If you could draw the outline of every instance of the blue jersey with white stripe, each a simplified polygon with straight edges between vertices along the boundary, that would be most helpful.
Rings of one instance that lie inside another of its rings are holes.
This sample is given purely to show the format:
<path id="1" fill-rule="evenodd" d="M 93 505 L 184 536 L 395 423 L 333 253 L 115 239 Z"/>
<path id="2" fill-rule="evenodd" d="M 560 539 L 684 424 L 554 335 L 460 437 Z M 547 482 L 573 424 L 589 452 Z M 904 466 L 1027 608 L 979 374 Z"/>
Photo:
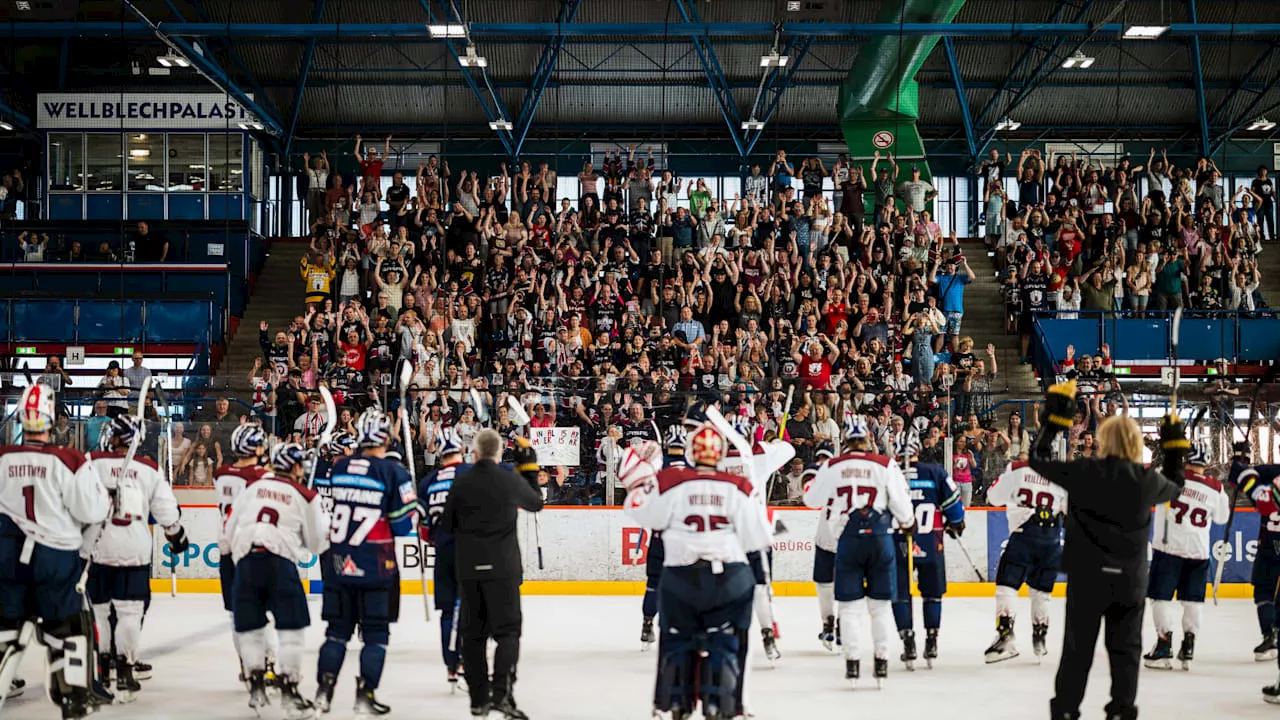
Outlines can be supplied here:
<path id="1" fill-rule="evenodd" d="M 929 463 L 915 463 L 903 469 L 909 488 L 917 525 L 916 544 L 918 548 L 915 558 L 916 562 L 931 562 L 941 558 L 943 551 L 943 524 L 955 524 L 964 519 L 964 509 L 958 488 L 943 466 Z"/>
<path id="2" fill-rule="evenodd" d="M 444 508 L 454 481 L 473 466 L 469 463 L 459 463 L 442 467 L 431 474 L 422 482 L 418 495 L 419 512 L 425 525 L 430 529 L 431 544 L 436 548 L 453 543 L 453 536 L 434 528 Z"/>
<path id="3" fill-rule="evenodd" d="M 368 456 L 343 457 L 335 464 L 328 480 L 329 494 L 332 500 L 331 546 L 329 556 L 335 580 L 350 584 L 380 584 L 393 581 L 398 582 L 399 571 L 396 553 L 395 536 L 410 534 L 413 528 L 413 514 L 417 507 L 417 494 L 413 482 L 405 468 L 393 459 Z"/>

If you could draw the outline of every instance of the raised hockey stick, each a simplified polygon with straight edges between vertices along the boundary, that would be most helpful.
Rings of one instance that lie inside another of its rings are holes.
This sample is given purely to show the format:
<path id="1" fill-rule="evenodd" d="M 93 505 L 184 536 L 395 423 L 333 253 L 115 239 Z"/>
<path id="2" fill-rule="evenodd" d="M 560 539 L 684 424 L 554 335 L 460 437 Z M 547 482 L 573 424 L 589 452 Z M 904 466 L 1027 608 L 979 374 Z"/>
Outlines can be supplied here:
<path id="1" fill-rule="evenodd" d="M 413 486 L 417 489 L 416 463 L 406 399 L 408 387 L 413 376 L 413 365 L 407 361 L 402 364 L 399 376 L 399 416 L 404 448 L 404 454 Z M 420 530 L 415 533 L 418 550 L 418 557 L 420 565 L 420 581 L 426 619 L 430 621 L 433 615 L 432 602 L 429 586 L 426 549 Z M 425 520 L 425 517 L 419 517 L 419 529 Z"/>
<path id="2" fill-rule="evenodd" d="M 83 595 L 84 593 L 94 553 L 105 529 L 105 523 L 94 538 L 93 545 L 86 559 L 85 566 L 76 587 L 77 593 Z M 129 466 L 135 456 L 141 440 L 141 433 L 135 433 L 120 467 L 120 472 L 119 476 L 122 481 L 125 477 Z M 138 403 L 136 413 L 137 420 L 142 421 L 144 417 L 145 400 L 150 390 L 152 380 L 149 375 L 144 381 L 138 396 Z M 175 557 L 174 561 L 175 565 L 177 561 Z"/>
<path id="3" fill-rule="evenodd" d="M 167 379 L 167 375 L 158 375 L 159 382 L 155 383 L 153 388 L 159 405 L 164 410 L 164 420 L 168 429 L 164 436 L 166 438 L 165 449 L 166 458 L 161 458 L 160 466 L 163 470 L 165 481 L 172 487 L 173 482 L 171 465 L 172 457 L 172 437 L 171 433 L 172 423 L 172 417 L 163 386 L 163 380 Z M 177 597 L 177 565 L 176 557 L 170 568 L 170 583 L 171 597 Z"/>
<path id="4" fill-rule="evenodd" d="M 326 416 L 326 424 L 318 440 L 313 452 L 313 460 L 308 472 L 306 485 L 309 489 L 314 487 L 314 480 L 321 454 L 332 438 L 337 421 L 336 408 L 331 394 L 327 386 L 321 384 L 318 389 L 324 405 Z"/>
<path id="5" fill-rule="evenodd" d="M 793 399 L 794 385 L 790 385 L 788 389 L 783 411 L 779 424 L 778 439 L 782 440 L 785 433 L 786 426 L 789 419 L 789 414 Z M 765 501 L 768 503 L 771 497 L 775 473 L 771 475 L 767 482 Z"/>
<path id="6" fill-rule="evenodd" d="M 1178 349 L 1182 308 L 1178 307 L 1174 312 L 1171 323 L 1170 338 L 1171 355 L 1173 374 L 1171 386 L 1169 409 L 1169 415 L 1177 417 L 1177 396 L 1179 388 L 1181 371 L 1178 362 Z M 1171 510 L 1171 503 L 1166 503 L 1165 509 L 1166 513 L 1163 534 L 1163 542 L 1167 544 L 1169 529 L 1169 514 Z"/>

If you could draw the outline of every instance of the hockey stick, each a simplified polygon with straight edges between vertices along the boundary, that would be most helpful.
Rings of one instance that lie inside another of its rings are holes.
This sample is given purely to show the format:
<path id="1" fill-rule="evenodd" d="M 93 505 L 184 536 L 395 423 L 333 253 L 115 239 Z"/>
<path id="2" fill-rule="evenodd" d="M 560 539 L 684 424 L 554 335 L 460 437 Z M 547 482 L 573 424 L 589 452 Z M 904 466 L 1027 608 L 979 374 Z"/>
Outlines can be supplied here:
<path id="1" fill-rule="evenodd" d="M 1171 323 L 1170 336 L 1171 355 L 1173 374 L 1170 393 L 1169 412 L 1170 416 L 1177 418 L 1177 397 L 1180 381 L 1180 369 L 1178 365 L 1178 349 L 1181 319 L 1182 315 L 1182 307 L 1178 307 L 1174 312 Z M 1164 524 L 1163 543 L 1168 544 L 1169 524 L 1169 515 L 1171 511 L 1171 502 L 1165 505 L 1166 514 Z"/>
<path id="2" fill-rule="evenodd" d="M 785 429 L 787 424 L 792 403 L 794 389 L 794 385 L 789 386 L 779 426 L 778 439 L 782 440 L 785 433 Z M 770 475 L 766 485 L 766 492 L 765 501 L 767 505 L 771 497 L 772 489 L 776 473 Z"/>
<path id="3" fill-rule="evenodd" d="M 83 596 L 92 562 L 93 556 L 105 530 L 105 521 L 94 539 L 93 546 L 87 556 L 84 569 L 76 586 L 77 593 Z M 120 467 L 120 482 L 125 479 L 128 468 L 135 456 L 141 440 L 141 433 L 135 433 Z M 146 398 L 150 390 L 152 380 L 149 375 L 144 381 L 139 393 L 136 416 L 140 423 L 143 419 Z M 176 567 L 177 560 L 175 557 L 173 561 Z"/>
<path id="4" fill-rule="evenodd" d="M 1227 559 L 1231 557 L 1230 542 L 1231 534 L 1240 490 L 1238 477 L 1236 482 L 1231 489 L 1229 508 L 1229 516 L 1224 528 L 1223 540 L 1213 546 L 1211 554 L 1216 565 L 1212 589 L 1212 596 L 1215 606 L 1219 605 L 1218 595 Z M 1275 367 L 1271 365 L 1258 382 L 1250 401 L 1250 412 L 1248 424 L 1245 429 L 1245 443 L 1249 442 L 1249 438 L 1256 418 L 1259 396 L 1265 384 L 1274 375 Z M 1248 466 L 1253 464 L 1250 450 L 1250 455 L 1246 457 Z"/>
<path id="5" fill-rule="evenodd" d="M 323 401 L 326 414 L 326 424 L 313 451 L 313 459 L 307 477 L 306 487 L 313 488 L 315 475 L 317 470 L 321 454 L 327 444 L 331 441 L 337 420 L 336 410 L 333 398 L 327 386 L 321 384 L 318 389 Z"/>
<path id="6" fill-rule="evenodd" d="M 404 455 L 407 462 L 412 484 L 417 488 L 416 463 L 406 399 L 408 387 L 413 375 L 413 365 L 407 361 L 402 364 L 399 379 L 399 416 L 404 447 Z M 415 534 L 417 543 L 420 566 L 420 581 L 426 619 L 430 621 L 433 614 L 431 597 L 427 572 L 427 555 L 420 529 Z M 419 517 L 419 527 L 425 522 L 425 517 Z"/>
<path id="7" fill-rule="evenodd" d="M 979 582 L 985 583 L 986 581 L 982 572 L 972 558 L 969 552 L 962 543 L 959 536 L 954 537 L 956 544 L 959 548 L 978 578 Z"/>
<path id="8" fill-rule="evenodd" d="M 164 469 L 165 481 L 172 487 L 173 482 L 171 465 L 172 457 L 172 438 L 171 434 L 172 420 L 170 408 L 163 387 L 163 380 L 167 379 L 167 375 L 161 375 L 157 377 L 161 382 L 155 383 L 154 388 L 157 399 L 165 414 L 165 421 L 168 427 L 168 432 L 166 436 L 165 453 L 169 457 L 161 459 L 160 466 Z M 178 585 L 177 580 L 177 564 L 176 559 L 171 566 L 170 583 L 171 597 L 176 598 Z"/>

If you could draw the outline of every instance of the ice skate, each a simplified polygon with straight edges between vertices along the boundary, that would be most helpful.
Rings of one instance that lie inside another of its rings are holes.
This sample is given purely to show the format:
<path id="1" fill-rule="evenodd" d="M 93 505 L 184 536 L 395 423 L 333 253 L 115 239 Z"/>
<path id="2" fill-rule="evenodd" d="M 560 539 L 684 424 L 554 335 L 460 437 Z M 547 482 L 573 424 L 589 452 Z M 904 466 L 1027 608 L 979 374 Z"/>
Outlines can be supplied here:
<path id="1" fill-rule="evenodd" d="M 1265 702 L 1276 705 L 1280 705 L 1280 679 L 1278 679 L 1276 684 L 1264 687 L 1262 691 L 1263 698 Z"/>
<path id="2" fill-rule="evenodd" d="M 315 697 L 314 703 L 319 713 L 328 713 L 331 707 L 337 678 L 333 673 L 323 673 L 318 681 L 318 688 Z"/>
<path id="3" fill-rule="evenodd" d="M 1195 637 L 1194 633 L 1185 633 L 1184 637 L 1177 655 L 1177 658 L 1180 662 L 1183 670 L 1190 670 L 1190 664 L 1194 658 L 1194 653 Z"/>
<path id="4" fill-rule="evenodd" d="M 1144 664 L 1147 668 L 1153 669 L 1166 670 L 1172 669 L 1172 653 L 1171 649 L 1172 637 L 1172 633 L 1158 636 L 1156 644 L 1150 652 L 1143 656 Z"/>
<path id="5" fill-rule="evenodd" d="M 249 707 L 258 712 L 260 708 L 264 707 L 269 704 L 269 700 L 267 696 L 267 685 L 264 671 L 260 670 L 255 670 L 250 673 L 249 681 L 250 691 Z"/>
<path id="6" fill-rule="evenodd" d="M 903 629 L 899 632 L 903 643 L 903 651 L 900 659 L 903 661 L 905 666 L 908 671 L 914 671 L 914 666 L 917 659 L 917 649 L 914 631 L 910 629 Z"/>
<path id="7" fill-rule="evenodd" d="M 1033 643 L 1033 652 L 1038 661 L 1047 654 L 1047 642 L 1048 624 L 1034 624 L 1032 641 Z"/>
<path id="8" fill-rule="evenodd" d="M 985 663 L 991 664 L 1000 662 L 1017 657 L 1019 653 L 1015 645 L 1015 638 L 1013 630 L 1013 619 L 1008 617 L 1002 617 L 998 619 L 997 637 L 990 647 L 985 651 Z"/>
<path id="9" fill-rule="evenodd" d="M 357 678 L 356 697 L 354 708 L 356 718 L 361 719 L 381 716 L 390 713 L 391 708 L 376 699 L 374 689 L 366 687 L 362 679 Z"/>
<path id="10" fill-rule="evenodd" d="M 1276 633 L 1273 631 L 1263 637 L 1262 642 L 1253 649 L 1255 661 L 1260 662 L 1275 660 L 1278 654 L 1277 650 Z"/>
<path id="11" fill-rule="evenodd" d="M 775 663 L 781 656 L 777 646 L 774 630 L 770 628 L 764 628 L 761 632 L 766 656 L 771 664 Z"/>
<path id="12" fill-rule="evenodd" d="M 5 695 L 5 699 L 12 699 L 21 696 L 25 690 L 25 680 L 19 678 L 12 681 L 8 690 Z"/>
<path id="13" fill-rule="evenodd" d="M 139 681 L 144 681 L 152 679 L 153 670 L 153 666 L 148 663 L 137 661 L 132 664 L 134 678 Z"/>
<path id="14" fill-rule="evenodd" d="M 856 687 L 857 681 L 860 677 L 860 660 L 854 659 L 847 659 L 845 662 L 845 678 L 851 682 Z"/>
<path id="15" fill-rule="evenodd" d="M 484 718 L 488 717 L 490 709 L 490 705 L 479 706 L 471 707 L 470 712 L 473 717 Z"/>
<path id="16" fill-rule="evenodd" d="M 937 658 L 938 650 L 938 628 L 929 628 L 927 632 L 923 656 L 929 669 L 933 669 L 933 661 Z"/>
<path id="17" fill-rule="evenodd" d="M 878 689 L 883 687 L 883 684 L 888 675 L 888 659 L 876 657 L 874 661 L 874 667 L 873 672 L 877 685 Z"/>
<path id="18" fill-rule="evenodd" d="M 647 616 L 643 621 L 641 636 L 640 640 L 642 644 L 642 651 L 648 651 L 656 639 L 653 626 L 653 618 Z"/>
<path id="19" fill-rule="evenodd" d="M 141 689 L 140 683 L 134 678 L 132 664 L 123 656 L 115 657 L 116 679 L 114 698 L 115 704 L 127 704 L 136 700 L 136 695 Z"/>
<path id="20" fill-rule="evenodd" d="M 280 679 L 276 672 L 274 659 L 268 658 L 266 662 L 266 667 L 264 673 L 264 678 L 268 689 L 274 691 L 278 690 Z"/>
<path id="21" fill-rule="evenodd" d="M 285 720 L 308 720 L 315 716 L 315 704 L 311 701 L 304 698 L 298 692 L 297 682 L 287 676 L 281 676 L 279 680 L 281 696 L 281 704 L 283 708 Z"/>
<path id="22" fill-rule="evenodd" d="M 512 682 L 510 678 L 504 682 L 495 678 L 493 690 L 493 700 L 492 711 L 498 714 L 502 720 L 529 720 L 528 716 L 517 707 L 511 691 Z M 715 711 L 718 719 L 718 709 L 711 706 L 704 705 L 703 712 L 705 718 L 712 718 L 711 712 Z"/>
<path id="23" fill-rule="evenodd" d="M 824 619 L 823 628 L 818 637 L 825 649 L 829 651 L 833 651 L 835 644 L 835 618 L 832 616 L 828 616 Z"/>

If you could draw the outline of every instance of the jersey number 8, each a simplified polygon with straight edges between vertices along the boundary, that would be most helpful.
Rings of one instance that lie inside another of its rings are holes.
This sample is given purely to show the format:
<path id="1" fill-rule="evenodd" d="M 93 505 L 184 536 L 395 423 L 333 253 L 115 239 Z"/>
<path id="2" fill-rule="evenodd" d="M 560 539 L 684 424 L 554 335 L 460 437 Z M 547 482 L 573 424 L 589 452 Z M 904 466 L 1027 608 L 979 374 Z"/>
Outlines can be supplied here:
<path id="1" fill-rule="evenodd" d="M 374 528 L 382 513 L 378 508 L 358 507 L 353 508 L 348 505 L 335 505 L 333 511 L 330 538 L 331 544 L 346 544 L 352 546 L 359 546 L 365 541 Z M 352 533 L 351 525 L 352 521 L 358 524 Z"/>

